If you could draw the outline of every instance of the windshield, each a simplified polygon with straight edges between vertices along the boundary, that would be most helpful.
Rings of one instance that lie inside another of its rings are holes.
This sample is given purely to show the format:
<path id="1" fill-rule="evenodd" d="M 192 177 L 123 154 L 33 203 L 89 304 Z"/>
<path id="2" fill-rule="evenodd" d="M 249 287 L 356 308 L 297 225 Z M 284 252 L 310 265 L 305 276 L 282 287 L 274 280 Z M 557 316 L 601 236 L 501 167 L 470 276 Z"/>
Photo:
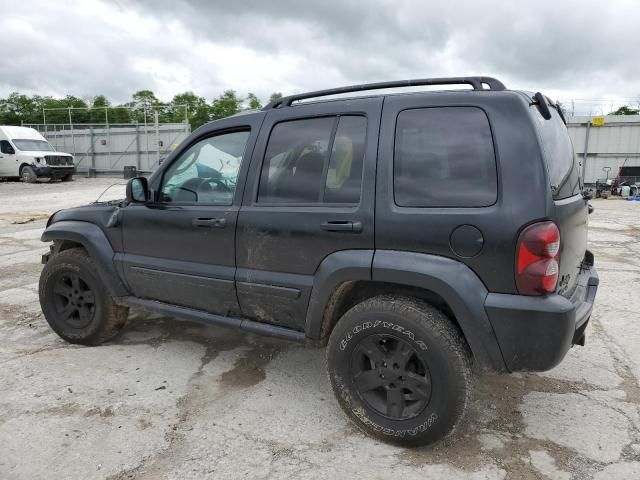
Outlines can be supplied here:
<path id="1" fill-rule="evenodd" d="M 55 151 L 51 145 L 46 141 L 42 140 L 22 139 L 13 139 L 12 141 L 18 150 L 25 151 Z"/>

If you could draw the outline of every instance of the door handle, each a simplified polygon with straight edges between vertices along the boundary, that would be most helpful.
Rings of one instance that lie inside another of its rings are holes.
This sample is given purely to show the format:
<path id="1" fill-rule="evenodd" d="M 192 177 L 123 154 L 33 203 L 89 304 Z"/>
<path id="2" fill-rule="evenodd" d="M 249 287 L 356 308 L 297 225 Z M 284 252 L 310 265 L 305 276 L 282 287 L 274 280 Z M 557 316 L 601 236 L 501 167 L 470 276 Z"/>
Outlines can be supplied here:
<path id="1" fill-rule="evenodd" d="M 226 218 L 196 218 L 192 221 L 193 226 L 199 227 L 212 228 L 224 228 L 226 225 Z"/>
<path id="2" fill-rule="evenodd" d="M 363 228 L 362 222 L 356 221 L 357 222 L 347 221 L 329 221 L 321 223 L 321 229 L 326 231 L 337 232 L 353 232 L 358 233 L 362 232 Z"/>

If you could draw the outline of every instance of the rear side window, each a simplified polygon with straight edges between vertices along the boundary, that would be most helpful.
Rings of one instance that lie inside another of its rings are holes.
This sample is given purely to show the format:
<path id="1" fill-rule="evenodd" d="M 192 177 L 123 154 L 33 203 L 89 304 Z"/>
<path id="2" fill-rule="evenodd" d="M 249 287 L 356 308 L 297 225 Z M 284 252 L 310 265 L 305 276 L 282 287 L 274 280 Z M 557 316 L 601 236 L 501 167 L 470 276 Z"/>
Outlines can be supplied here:
<path id="1" fill-rule="evenodd" d="M 497 181 L 496 164 L 491 132 L 487 117 L 481 109 L 470 107 L 438 107 L 434 108 L 411 109 L 403 111 L 397 116 L 394 159 L 394 198 L 397 206 L 416 207 L 478 207 L 492 205 L 497 200 Z"/>
<path id="2" fill-rule="evenodd" d="M 258 193 L 258 203 L 295 204 L 335 203 L 340 204 L 357 204 L 360 198 L 366 127 L 366 118 L 362 116 L 341 116 L 295 120 L 280 123 L 274 126 L 269 139 L 262 168 Z"/>
<path id="3" fill-rule="evenodd" d="M 550 184 L 554 199 L 567 198 L 580 192 L 581 186 L 580 170 L 566 126 L 555 109 L 550 107 L 552 118 L 546 121 L 534 106 L 531 111 L 536 120 L 542 149 L 547 169 Z"/>

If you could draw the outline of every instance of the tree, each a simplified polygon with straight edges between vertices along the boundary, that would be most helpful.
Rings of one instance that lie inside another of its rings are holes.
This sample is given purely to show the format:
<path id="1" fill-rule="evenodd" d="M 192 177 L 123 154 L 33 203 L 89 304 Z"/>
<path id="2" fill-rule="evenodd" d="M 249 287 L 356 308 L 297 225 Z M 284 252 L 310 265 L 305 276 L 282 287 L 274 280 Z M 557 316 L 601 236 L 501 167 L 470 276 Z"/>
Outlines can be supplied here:
<path id="1" fill-rule="evenodd" d="M 124 105 L 130 107 L 130 114 L 132 119 L 141 123 L 145 121 L 145 117 L 147 123 L 152 123 L 154 120 L 153 110 L 158 108 L 160 106 L 160 102 L 153 92 L 150 90 L 142 90 L 135 92 L 132 96 L 132 101 Z"/>
<path id="2" fill-rule="evenodd" d="M 107 113 L 111 112 L 105 112 L 111 105 L 108 99 L 103 95 L 98 95 L 93 99 L 89 113 L 89 123 L 106 123 L 107 117 Z M 109 123 L 112 123 L 113 119 L 109 118 Z"/>
<path id="3" fill-rule="evenodd" d="M 625 105 L 623 105 L 616 110 L 612 112 L 609 113 L 609 115 L 638 115 L 640 114 L 640 110 L 638 109 L 633 109 L 632 107 Z"/>
<path id="4" fill-rule="evenodd" d="M 194 92 L 188 91 L 175 95 L 169 104 L 161 102 L 151 90 L 139 90 L 133 94 L 130 102 L 114 106 L 105 95 L 85 96 L 81 98 L 71 95 L 60 98 L 35 95 L 31 96 L 14 92 L 4 99 L 0 98 L 0 125 L 42 124 L 45 120 L 49 124 L 92 124 L 103 124 L 107 122 L 106 110 L 109 124 L 127 124 L 135 121 L 142 123 L 146 118 L 147 124 L 153 124 L 154 112 L 158 112 L 159 122 L 168 122 L 181 123 L 185 121 L 185 104 L 188 123 L 194 129 L 212 120 L 223 118 L 233 115 L 244 109 L 260 109 L 263 105 L 255 93 L 249 93 L 245 99 L 239 98 L 234 90 L 229 89 L 208 104 L 205 98 L 197 96 Z M 270 97 L 270 102 L 282 98 L 282 92 L 273 92 Z"/>
<path id="5" fill-rule="evenodd" d="M 12 92 L 8 98 L 0 102 L 0 124 L 11 125 L 20 125 L 23 123 L 43 123 L 42 106 L 42 97 L 38 96 L 31 97 L 17 92 Z"/>
<path id="6" fill-rule="evenodd" d="M 238 98 L 234 90 L 226 90 L 221 96 L 213 100 L 210 110 L 212 120 L 224 118 L 236 114 L 241 110 L 242 104 L 242 99 Z"/>
<path id="7" fill-rule="evenodd" d="M 210 111 L 209 106 L 204 98 L 196 96 L 191 90 L 174 96 L 170 104 L 170 122 L 184 122 L 186 112 L 191 128 L 194 129 L 209 121 Z"/>
<path id="8" fill-rule="evenodd" d="M 260 101 L 255 94 L 250 92 L 247 97 L 248 105 L 247 109 L 258 109 L 262 108 L 262 105 Z"/>

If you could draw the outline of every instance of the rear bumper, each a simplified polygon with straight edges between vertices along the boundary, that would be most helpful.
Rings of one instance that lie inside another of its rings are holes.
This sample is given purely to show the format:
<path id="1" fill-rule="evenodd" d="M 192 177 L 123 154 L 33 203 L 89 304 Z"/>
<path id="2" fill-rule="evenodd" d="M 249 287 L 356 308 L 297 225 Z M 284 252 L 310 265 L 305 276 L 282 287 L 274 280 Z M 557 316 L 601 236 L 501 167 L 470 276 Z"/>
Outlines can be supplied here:
<path id="1" fill-rule="evenodd" d="M 57 179 L 67 176 L 67 175 L 76 173 L 76 166 L 63 166 L 59 167 L 53 166 L 42 166 L 34 168 L 37 177 L 46 177 L 50 178 Z"/>
<path id="2" fill-rule="evenodd" d="M 569 348 L 574 344 L 584 345 L 584 333 L 590 318 L 599 282 L 596 270 L 591 265 L 580 272 L 576 289 L 570 299 L 556 294 L 540 297 L 489 293 L 485 301 L 485 309 L 492 325 L 507 367 L 511 371 L 544 371 L 552 368 L 561 362 Z"/>

